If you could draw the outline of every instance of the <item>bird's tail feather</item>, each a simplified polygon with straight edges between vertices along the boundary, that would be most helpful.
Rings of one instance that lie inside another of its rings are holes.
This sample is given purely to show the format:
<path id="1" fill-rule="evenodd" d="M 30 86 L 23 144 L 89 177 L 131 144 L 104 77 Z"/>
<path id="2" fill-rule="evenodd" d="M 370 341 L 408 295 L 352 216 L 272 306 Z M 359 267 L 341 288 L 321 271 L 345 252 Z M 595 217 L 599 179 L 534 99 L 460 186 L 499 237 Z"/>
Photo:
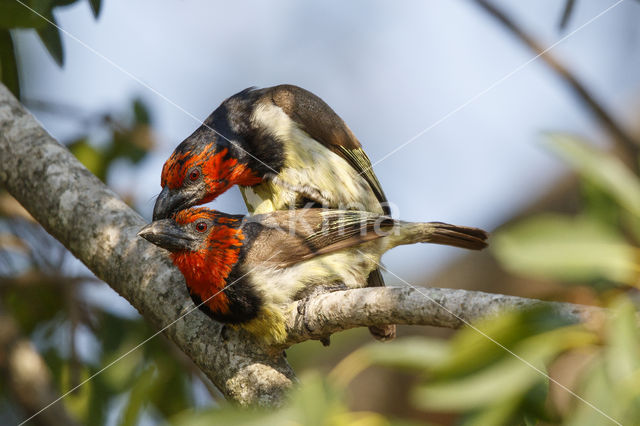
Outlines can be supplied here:
<path id="1" fill-rule="evenodd" d="M 429 222 L 427 223 L 414 223 L 408 224 L 408 238 L 401 241 L 401 244 L 410 244 L 418 242 L 439 244 L 452 246 L 474 250 L 480 250 L 486 247 L 489 234 L 485 231 L 481 229 L 472 227 L 458 226 L 440 222 Z"/>

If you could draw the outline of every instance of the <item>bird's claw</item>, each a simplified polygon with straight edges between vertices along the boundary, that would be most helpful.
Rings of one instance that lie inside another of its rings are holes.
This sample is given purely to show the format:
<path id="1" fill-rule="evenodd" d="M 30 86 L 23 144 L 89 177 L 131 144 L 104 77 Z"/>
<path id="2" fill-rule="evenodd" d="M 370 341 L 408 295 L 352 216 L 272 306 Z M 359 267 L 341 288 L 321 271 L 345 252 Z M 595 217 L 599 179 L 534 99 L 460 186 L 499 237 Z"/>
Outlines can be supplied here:
<path id="1" fill-rule="evenodd" d="M 311 299 L 321 294 L 344 290 L 348 289 L 343 283 L 337 283 L 336 284 L 318 287 L 310 294 L 298 301 L 297 308 L 297 312 L 302 318 L 303 323 L 307 331 L 313 332 L 313 328 L 309 325 L 310 322 L 307 316 L 307 305 Z M 330 334 L 317 339 L 326 347 L 330 345 Z"/>
<path id="2" fill-rule="evenodd" d="M 223 324 L 221 329 L 220 332 L 220 336 L 222 341 L 225 342 L 229 339 L 229 334 L 228 336 L 229 328 L 226 324 Z"/>

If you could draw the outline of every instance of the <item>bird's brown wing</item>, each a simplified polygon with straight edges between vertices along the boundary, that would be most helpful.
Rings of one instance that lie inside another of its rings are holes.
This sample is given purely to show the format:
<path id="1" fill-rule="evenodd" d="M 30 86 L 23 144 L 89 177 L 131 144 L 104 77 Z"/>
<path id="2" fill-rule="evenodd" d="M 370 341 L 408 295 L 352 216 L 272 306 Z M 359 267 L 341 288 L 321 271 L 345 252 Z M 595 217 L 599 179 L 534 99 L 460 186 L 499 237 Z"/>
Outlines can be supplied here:
<path id="1" fill-rule="evenodd" d="M 280 267 L 286 267 L 313 257 L 333 252 L 382 237 L 392 228 L 395 222 L 392 218 L 367 212 L 318 209 L 303 209 L 299 210 L 279 211 L 248 217 L 242 229 L 251 239 L 244 263 L 253 264 L 265 263 Z"/>
<path id="2" fill-rule="evenodd" d="M 346 124 L 322 99 L 307 90 L 291 85 L 280 85 L 265 90 L 264 97 L 270 98 L 271 102 L 279 107 L 307 133 L 315 140 L 345 160 L 366 180 L 382 207 L 384 214 L 391 214 L 386 197 L 377 178 L 374 174 L 370 160 L 362 148 L 360 143 Z"/>

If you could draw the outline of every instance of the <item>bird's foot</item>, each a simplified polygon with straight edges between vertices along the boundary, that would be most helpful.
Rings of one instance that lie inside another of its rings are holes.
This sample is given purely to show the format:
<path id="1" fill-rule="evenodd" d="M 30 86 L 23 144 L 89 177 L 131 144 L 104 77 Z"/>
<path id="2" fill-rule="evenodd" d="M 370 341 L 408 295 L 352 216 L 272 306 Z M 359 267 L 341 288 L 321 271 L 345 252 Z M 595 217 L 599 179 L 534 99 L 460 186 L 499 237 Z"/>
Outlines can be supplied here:
<path id="1" fill-rule="evenodd" d="M 307 306 L 310 300 L 322 294 L 338 291 L 347 290 L 348 288 L 342 283 L 331 283 L 333 284 L 319 286 L 315 287 L 311 292 L 306 294 L 303 298 L 298 301 L 297 308 L 297 312 L 303 319 L 303 323 L 305 327 L 309 332 L 313 332 L 313 327 L 310 326 L 310 322 L 307 315 Z M 330 345 L 330 335 L 326 335 L 318 339 L 325 347 Z"/>
<path id="2" fill-rule="evenodd" d="M 310 332 L 313 332 L 313 327 L 310 326 L 309 320 L 307 316 L 307 305 L 309 301 L 313 296 L 308 296 L 298 301 L 297 309 L 298 315 L 302 316 L 302 320 L 305 328 Z M 325 347 L 330 345 L 330 336 L 324 336 L 319 339 L 320 341 Z"/>
<path id="3" fill-rule="evenodd" d="M 221 329 L 220 332 L 220 336 L 222 341 L 225 342 L 229 339 L 229 327 L 227 324 L 223 324 Z"/>
<path id="4" fill-rule="evenodd" d="M 394 340 L 396 336 L 396 325 L 381 325 L 379 326 L 372 326 L 368 327 L 371 335 L 377 340 L 383 342 Z"/>
<path id="5" fill-rule="evenodd" d="M 309 301 L 319 295 L 348 289 L 349 288 L 342 283 L 332 283 L 332 284 L 317 286 L 312 289 L 307 293 L 305 293 L 303 297 L 299 299 L 297 307 L 297 311 L 299 315 L 306 315 L 306 308 Z M 307 324 L 305 320 L 305 325 Z"/>

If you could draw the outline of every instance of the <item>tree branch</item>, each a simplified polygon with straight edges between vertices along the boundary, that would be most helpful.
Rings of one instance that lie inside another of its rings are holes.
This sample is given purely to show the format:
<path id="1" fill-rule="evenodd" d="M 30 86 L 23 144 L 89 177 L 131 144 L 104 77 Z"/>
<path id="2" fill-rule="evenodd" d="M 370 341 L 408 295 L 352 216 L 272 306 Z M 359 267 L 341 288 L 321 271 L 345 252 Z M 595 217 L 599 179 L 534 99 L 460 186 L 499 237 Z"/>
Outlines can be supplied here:
<path id="1" fill-rule="evenodd" d="M 50 137 L 4 86 L 0 85 L 0 185 L 6 188 L 48 232 L 61 242 L 93 272 L 126 299 L 157 329 L 162 329 L 195 307 L 186 291 L 182 275 L 171 264 L 165 252 L 149 244 L 135 235 L 146 222 L 76 160 L 67 149 Z M 243 333 L 231 330 L 226 341 L 221 339 L 220 326 L 196 309 L 166 329 L 165 334 L 198 365 L 226 397 L 242 404 L 276 405 L 295 379 L 294 373 L 284 359 L 280 351 L 264 347 Z"/>
<path id="2" fill-rule="evenodd" d="M 287 346 L 311 339 L 318 339 L 336 332 L 356 327 L 393 323 L 407 325 L 426 325 L 450 328 L 457 328 L 489 315 L 495 315 L 505 310 L 539 307 L 549 307 L 560 318 L 573 323 L 601 318 L 606 313 L 603 308 L 555 302 L 546 302 L 534 299 L 475 291 L 435 288 L 385 287 L 387 288 L 367 288 L 344 291 L 339 291 L 318 296 L 305 303 L 304 316 L 298 315 L 296 308 L 291 311 L 287 320 L 288 335 Z"/>

